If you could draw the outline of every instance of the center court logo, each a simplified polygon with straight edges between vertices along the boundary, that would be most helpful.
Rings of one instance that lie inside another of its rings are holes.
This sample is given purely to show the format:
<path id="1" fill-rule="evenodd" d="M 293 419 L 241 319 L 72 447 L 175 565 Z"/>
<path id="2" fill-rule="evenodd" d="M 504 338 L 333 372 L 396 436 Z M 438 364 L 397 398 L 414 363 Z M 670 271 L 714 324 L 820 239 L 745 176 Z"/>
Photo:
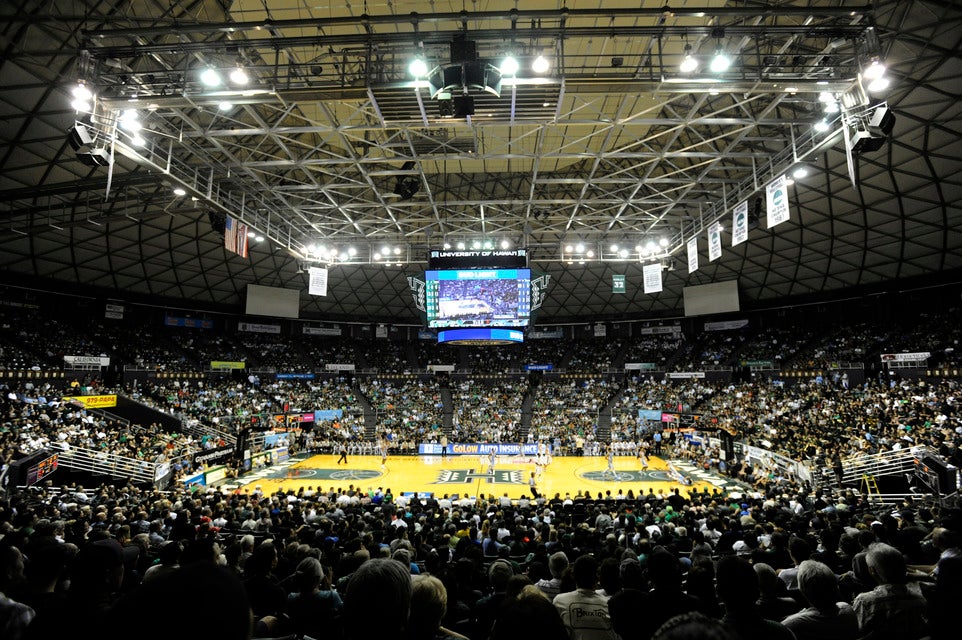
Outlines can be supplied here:
<path id="1" fill-rule="evenodd" d="M 665 471 L 644 471 L 620 470 L 613 473 L 605 471 L 589 471 L 576 474 L 582 479 L 600 482 L 618 481 L 619 482 L 648 482 L 661 481 L 666 482 L 673 481 Z"/>
<path id="2" fill-rule="evenodd" d="M 436 480 L 430 484 L 462 484 L 479 480 L 483 480 L 490 484 L 514 484 L 523 485 L 522 476 L 521 471 L 513 470 L 495 470 L 494 474 L 483 472 L 477 472 L 473 469 L 469 469 L 453 470 L 447 469 L 440 471 Z"/>

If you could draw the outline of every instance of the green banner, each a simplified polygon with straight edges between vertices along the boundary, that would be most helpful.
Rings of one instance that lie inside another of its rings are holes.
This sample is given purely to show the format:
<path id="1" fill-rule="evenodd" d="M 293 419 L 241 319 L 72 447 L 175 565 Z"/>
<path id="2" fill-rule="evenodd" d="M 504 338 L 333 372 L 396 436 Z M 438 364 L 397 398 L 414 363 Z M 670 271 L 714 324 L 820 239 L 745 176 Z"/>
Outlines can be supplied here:
<path id="1" fill-rule="evenodd" d="M 612 275 L 612 293 L 626 293 L 625 275 Z"/>

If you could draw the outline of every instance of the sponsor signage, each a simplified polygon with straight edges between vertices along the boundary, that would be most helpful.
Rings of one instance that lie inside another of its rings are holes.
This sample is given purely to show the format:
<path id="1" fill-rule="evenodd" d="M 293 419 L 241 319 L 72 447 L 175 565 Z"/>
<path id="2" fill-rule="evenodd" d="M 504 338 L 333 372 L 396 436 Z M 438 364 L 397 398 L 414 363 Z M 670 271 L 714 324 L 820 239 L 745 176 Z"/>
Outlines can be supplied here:
<path id="1" fill-rule="evenodd" d="M 638 419 L 642 421 L 661 421 L 662 417 L 662 412 L 658 410 L 646 410 L 642 409 L 638 411 Z"/>
<path id="2" fill-rule="evenodd" d="M 117 395 L 91 395 L 89 396 L 76 396 L 63 398 L 66 401 L 71 401 L 83 404 L 85 408 L 104 408 L 115 407 L 117 404 Z"/>
<path id="3" fill-rule="evenodd" d="M 639 333 L 641 335 L 673 334 L 680 334 L 681 330 L 680 326 L 672 325 L 674 326 L 667 326 L 645 327 L 640 328 Z"/>
<path id="4" fill-rule="evenodd" d="M 553 370 L 553 364 L 528 364 L 524 366 L 524 370 L 531 371 L 549 371 Z"/>
<path id="5" fill-rule="evenodd" d="M 740 362 L 741 366 L 746 367 L 774 367 L 774 362 L 771 360 L 742 360 Z"/>
<path id="6" fill-rule="evenodd" d="M 684 379 L 705 378 L 705 372 L 699 371 L 695 372 L 669 372 L 667 375 L 668 378 L 677 379 Z"/>
<path id="7" fill-rule="evenodd" d="M 559 329 L 547 331 L 530 331 L 527 336 L 529 340 L 538 339 L 563 339 L 563 330 L 559 328 Z"/>
<path id="8" fill-rule="evenodd" d="M 165 316 L 164 325 L 169 326 L 209 329 L 213 328 L 213 321 L 211 320 L 191 318 L 171 316 Z"/>
<path id="9" fill-rule="evenodd" d="M 226 446 L 202 451 L 194 455 L 193 459 L 195 464 L 205 464 L 212 465 L 227 459 L 232 456 L 234 452 L 234 448 L 230 446 Z"/>
<path id="10" fill-rule="evenodd" d="M 445 250 L 430 250 L 428 257 L 428 269 L 492 268 L 523 268 L 527 266 L 527 249 L 514 249 L 512 250 L 463 250 L 459 251 Z"/>
<path id="11" fill-rule="evenodd" d="M 927 360 L 931 356 L 931 352 L 914 352 L 912 353 L 895 353 L 881 354 L 881 362 L 915 362 Z"/>
<path id="12" fill-rule="evenodd" d="M 238 324 L 238 330 L 245 332 L 265 333 L 270 334 L 281 334 L 281 326 L 272 324 L 250 323 L 242 322 Z"/>
<path id="13" fill-rule="evenodd" d="M 314 421 L 335 420 L 340 419 L 343 415 L 343 410 L 339 409 L 334 410 L 318 410 L 314 412 Z"/>
<path id="14" fill-rule="evenodd" d="M 312 373 L 276 373 L 276 379 L 281 380 L 313 380 L 316 376 Z"/>
<path id="15" fill-rule="evenodd" d="M 105 307 L 105 318 L 114 319 L 123 319 L 125 310 L 122 305 L 106 304 Z"/>
<path id="16" fill-rule="evenodd" d="M 71 355 L 64 355 L 64 363 L 72 365 L 86 365 L 109 366 L 110 362 L 110 358 L 105 356 L 93 356 Z"/>
<path id="17" fill-rule="evenodd" d="M 210 361 L 210 369 L 238 369 L 240 370 L 245 369 L 246 365 L 245 362 L 231 361 Z"/>
<path id="18" fill-rule="evenodd" d="M 448 454 L 459 455 L 487 455 L 494 449 L 497 455 L 538 455 L 538 443 L 513 444 L 493 443 L 455 443 L 448 445 Z M 441 455 L 441 444 L 430 443 L 420 443 L 419 448 L 419 455 Z"/>
<path id="19" fill-rule="evenodd" d="M 306 335 L 329 336 L 342 336 L 342 329 L 339 327 L 318 327 L 304 326 L 302 329 L 302 333 Z"/>
<path id="20" fill-rule="evenodd" d="M 644 362 L 646 363 L 625 363 L 625 370 L 653 371 L 656 370 L 656 363 Z"/>
<path id="21" fill-rule="evenodd" d="M 455 369 L 455 365 L 451 364 L 430 364 L 426 366 L 428 371 L 441 372 L 453 372 Z"/>
<path id="22" fill-rule="evenodd" d="M 748 326 L 749 321 L 746 318 L 741 320 L 724 321 L 714 322 L 709 322 L 705 323 L 704 328 L 705 331 L 714 331 L 739 329 Z"/>
<path id="23" fill-rule="evenodd" d="M 325 365 L 325 370 L 330 371 L 355 371 L 355 364 L 339 363 L 329 363 Z"/>

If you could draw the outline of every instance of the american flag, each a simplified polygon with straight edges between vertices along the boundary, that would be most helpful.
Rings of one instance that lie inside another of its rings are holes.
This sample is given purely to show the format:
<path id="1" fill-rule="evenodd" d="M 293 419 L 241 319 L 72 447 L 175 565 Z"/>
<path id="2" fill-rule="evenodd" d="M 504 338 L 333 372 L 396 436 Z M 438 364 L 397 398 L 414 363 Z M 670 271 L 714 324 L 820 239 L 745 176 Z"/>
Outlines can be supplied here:
<path id="1" fill-rule="evenodd" d="M 239 255 L 244 258 L 248 257 L 248 226 L 227 215 L 225 225 L 224 245 L 226 249 Z"/>

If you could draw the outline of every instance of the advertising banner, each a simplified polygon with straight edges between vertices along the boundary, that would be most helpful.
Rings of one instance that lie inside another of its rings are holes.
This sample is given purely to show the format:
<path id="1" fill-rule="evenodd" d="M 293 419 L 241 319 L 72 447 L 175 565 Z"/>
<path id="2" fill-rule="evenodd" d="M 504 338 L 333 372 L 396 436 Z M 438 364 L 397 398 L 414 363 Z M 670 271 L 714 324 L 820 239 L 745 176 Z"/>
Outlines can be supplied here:
<path id="1" fill-rule="evenodd" d="M 281 334 L 281 326 L 272 324 L 248 323 L 243 322 L 238 324 L 238 331 L 260 333 L 277 334 Z"/>
<path id="2" fill-rule="evenodd" d="M 117 395 L 91 395 L 89 396 L 81 396 L 65 397 L 63 400 L 77 402 L 83 404 L 85 408 L 104 408 L 115 407 L 117 404 Z"/>
<path id="3" fill-rule="evenodd" d="M 343 414 L 343 410 L 339 409 L 334 410 L 318 410 L 314 412 L 314 421 L 336 420 L 342 418 Z"/>
<path id="4" fill-rule="evenodd" d="M 64 361 L 66 364 L 77 365 L 95 365 L 103 367 L 110 365 L 110 358 L 105 356 L 92 356 L 70 355 L 64 355 Z"/>
<path id="5" fill-rule="evenodd" d="M 914 362 L 923 361 L 927 359 L 931 356 L 931 352 L 916 352 L 912 353 L 895 353 L 881 354 L 881 362 Z"/>
<path id="6" fill-rule="evenodd" d="M 306 335 L 329 336 L 342 336 L 342 329 L 339 327 L 318 327 L 304 326 L 302 329 L 302 333 Z"/>
<path id="7" fill-rule="evenodd" d="M 456 443 L 448 445 L 448 455 L 488 455 L 492 449 L 496 451 L 496 455 L 538 455 L 538 443 L 513 444 L 495 443 Z M 419 448 L 419 455 L 441 455 L 441 444 L 432 443 L 420 443 Z"/>
<path id="8" fill-rule="evenodd" d="M 210 369 L 236 369 L 241 370 L 246 368 L 246 362 L 228 361 L 210 361 Z"/>
<path id="9" fill-rule="evenodd" d="M 224 461 L 230 458 L 234 452 L 234 448 L 229 446 L 200 451 L 193 456 L 193 460 L 195 464 L 204 464 L 213 465 Z"/>
<path id="10" fill-rule="evenodd" d="M 355 371 L 355 364 L 339 363 L 329 363 L 325 365 L 325 370 L 330 371 Z"/>

